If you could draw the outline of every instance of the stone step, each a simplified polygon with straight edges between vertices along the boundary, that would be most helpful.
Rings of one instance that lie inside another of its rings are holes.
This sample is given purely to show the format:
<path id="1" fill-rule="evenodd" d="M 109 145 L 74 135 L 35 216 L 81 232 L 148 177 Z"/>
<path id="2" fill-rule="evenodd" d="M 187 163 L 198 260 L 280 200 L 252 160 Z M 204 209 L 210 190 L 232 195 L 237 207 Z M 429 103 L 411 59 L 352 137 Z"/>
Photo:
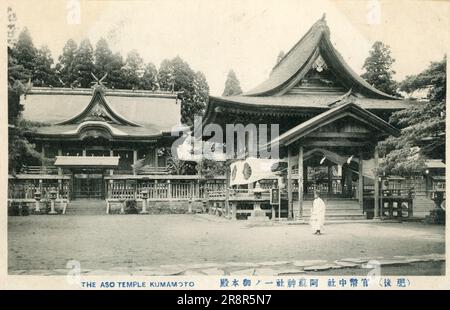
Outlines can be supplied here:
<path id="1" fill-rule="evenodd" d="M 325 223 L 330 220 L 365 220 L 366 218 L 366 216 L 362 214 L 356 215 L 347 215 L 341 214 L 339 215 L 326 215 L 325 218 Z M 311 218 L 309 216 L 305 216 L 305 214 L 302 218 L 303 220 L 307 221 Z"/>
<path id="2" fill-rule="evenodd" d="M 330 215 L 364 215 L 362 211 L 358 210 L 359 211 L 328 211 L 328 209 L 325 213 L 325 216 Z M 305 216 L 310 216 L 312 212 L 304 211 L 301 213 Z"/>
<path id="3" fill-rule="evenodd" d="M 358 201 L 353 199 L 336 199 L 332 200 L 325 200 L 326 206 L 325 221 L 336 220 L 366 220 L 366 215 L 362 213 L 362 211 Z M 307 200 L 303 202 L 303 215 L 302 219 L 308 221 L 310 217 L 311 213 L 312 206 L 313 200 Z M 298 213 L 298 208 L 294 207 L 294 213 Z"/>
<path id="4" fill-rule="evenodd" d="M 76 201 L 71 201 L 67 207 L 66 211 L 66 215 L 102 215 L 106 213 L 106 202 L 103 200 L 74 200 Z"/>

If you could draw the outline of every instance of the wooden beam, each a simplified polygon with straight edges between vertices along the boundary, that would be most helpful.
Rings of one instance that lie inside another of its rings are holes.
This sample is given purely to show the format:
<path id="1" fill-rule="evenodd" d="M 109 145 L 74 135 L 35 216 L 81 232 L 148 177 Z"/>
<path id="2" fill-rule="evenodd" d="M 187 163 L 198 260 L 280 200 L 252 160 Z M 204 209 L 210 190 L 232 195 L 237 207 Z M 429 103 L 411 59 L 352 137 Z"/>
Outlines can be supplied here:
<path id="1" fill-rule="evenodd" d="M 314 132 L 310 134 L 306 137 L 315 138 L 364 138 L 372 137 L 372 134 L 367 132 Z"/>
<path id="2" fill-rule="evenodd" d="M 299 146 L 298 163 L 298 190 L 299 210 L 299 217 L 302 218 L 303 212 L 303 182 L 304 184 L 303 175 L 304 175 L 303 170 L 303 146 Z"/>
<path id="3" fill-rule="evenodd" d="M 362 147 L 367 145 L 371 143 L 366 141 L 362 142 L 356 142 L 347 140 L 339 139 L 341 140 L 334 139 L 333 140 L 327 141 L 317 141 L 305 140 L 303 144 L 313 147 Z"/>
<path id="4" fill-rule="evenodd" d="M 293 200 L 292 193 L 293 189 L 292 182 L 292 151 L 291 147 L 288 146 L 288 157 L 287 180 L 288 200 L 288 219 L 292 219 L 292 214 L 293 204 L 292 206 Z"/>

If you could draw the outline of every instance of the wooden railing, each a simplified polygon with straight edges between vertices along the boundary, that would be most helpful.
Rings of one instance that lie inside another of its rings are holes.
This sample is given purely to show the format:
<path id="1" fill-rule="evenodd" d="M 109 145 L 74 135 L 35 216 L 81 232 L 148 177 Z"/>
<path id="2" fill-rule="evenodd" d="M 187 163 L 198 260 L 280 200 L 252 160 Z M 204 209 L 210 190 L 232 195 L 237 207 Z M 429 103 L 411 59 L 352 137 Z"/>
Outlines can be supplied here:
<path id="1" fill-rule="evenodd" d="M 8 199 L 35 199 L 35 193 L 39 190 L 42 200 L 48 200 L 49 198 L 50 191 L 55 190 L 57 194 L 58 199 L 62 198 L 67 199 L 70 197 L 70 188 L 69 184 L 67 180 L 62 180 L 59 184 L 57 181 L 50 183 L 45 184 L 36 182 L 28 182 L 20 183 L 18 182 L 10 183 L 8 187 Z"/>
<path id="2" fill-rule="evenodd" d="M 25 168 L 23 172 L 25 174 L 42 174 L 40 175 L 47 174 L 58 174 L 58 168 L 54 166 L 29 166 Z"/>
<path id="3" fill-rule="evenodd" d="M 215 183 L 201 183 L 197 180 L 187 181 L 182 182 L 177 180 L 158 182 L 141 181 L 137 182 L 130 182 L 115 180 L 107 184 L 107 199 L 142 199 L 142 192 L 147 191 L 149 200 L 177 200 L 200 199 L 205 197 L 206 192 L 217 190 L 223 190 L 225 184 Z"/>

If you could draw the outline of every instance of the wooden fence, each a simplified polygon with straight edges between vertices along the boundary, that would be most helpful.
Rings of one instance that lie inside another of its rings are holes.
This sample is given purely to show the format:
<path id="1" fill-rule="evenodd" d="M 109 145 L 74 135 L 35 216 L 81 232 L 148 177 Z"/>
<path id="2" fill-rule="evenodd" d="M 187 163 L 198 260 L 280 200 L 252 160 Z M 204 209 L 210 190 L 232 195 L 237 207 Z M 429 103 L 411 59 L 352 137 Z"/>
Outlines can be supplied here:
<path id="1" fill-rule="evenodd" d="M 39 180 L 27 180 L 22 182 L 9 182 L 8 187 L 8 199 L 34 199 L 35 193 L 39 190 L 41 194 L 41 200 L 48 200 L 50 192 L 54 189 L 57 193 L 57 199 L 63 198 L 64 199 L 69 199 L 70 187 L 68 180 L 48 180 L 43 180 L 40 183 Z"/>
<path id="2" fill-rule="evenodd" d="M 223 182 L 213 182 L 193 180 L 187 181 L 174 180 L 166 181 L 141 181 L 119 180 L 113 180 L 107 183 L 107 199 L 141 199 L 144 191 L 148 191 L 148 199 L 153 200 L 178 200 L 201 199 L 205 197 L 206 192 L 211 191 L 224 191 L 225 186 Z"/>

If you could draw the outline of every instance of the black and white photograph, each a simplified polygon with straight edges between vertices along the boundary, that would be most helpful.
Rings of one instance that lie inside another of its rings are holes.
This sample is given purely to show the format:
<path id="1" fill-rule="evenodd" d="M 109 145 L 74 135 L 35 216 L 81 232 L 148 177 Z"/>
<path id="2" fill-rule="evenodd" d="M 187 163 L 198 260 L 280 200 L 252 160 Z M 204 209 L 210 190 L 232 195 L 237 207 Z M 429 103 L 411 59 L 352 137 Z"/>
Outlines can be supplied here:
<path id="1" fill-rule="evenodd" d="M 239 289 L 243 290 L 354 289 L 376 289 L 449 288 L 446 267 L 446 85 L 450 10 L 450 1 L 324 0 L 241 0 L 150 0 L 144 1 L 24 0 L 3 2 L 3 110 L 1 175 L 3 188 L 0 226 L 3 230 L 1 288 L 132 289 Z M 239 303 L 268 303 L 263 295 L 250 299 L 239 299 Z M 179 303 L 190 303 L 188 296 Z"/>

